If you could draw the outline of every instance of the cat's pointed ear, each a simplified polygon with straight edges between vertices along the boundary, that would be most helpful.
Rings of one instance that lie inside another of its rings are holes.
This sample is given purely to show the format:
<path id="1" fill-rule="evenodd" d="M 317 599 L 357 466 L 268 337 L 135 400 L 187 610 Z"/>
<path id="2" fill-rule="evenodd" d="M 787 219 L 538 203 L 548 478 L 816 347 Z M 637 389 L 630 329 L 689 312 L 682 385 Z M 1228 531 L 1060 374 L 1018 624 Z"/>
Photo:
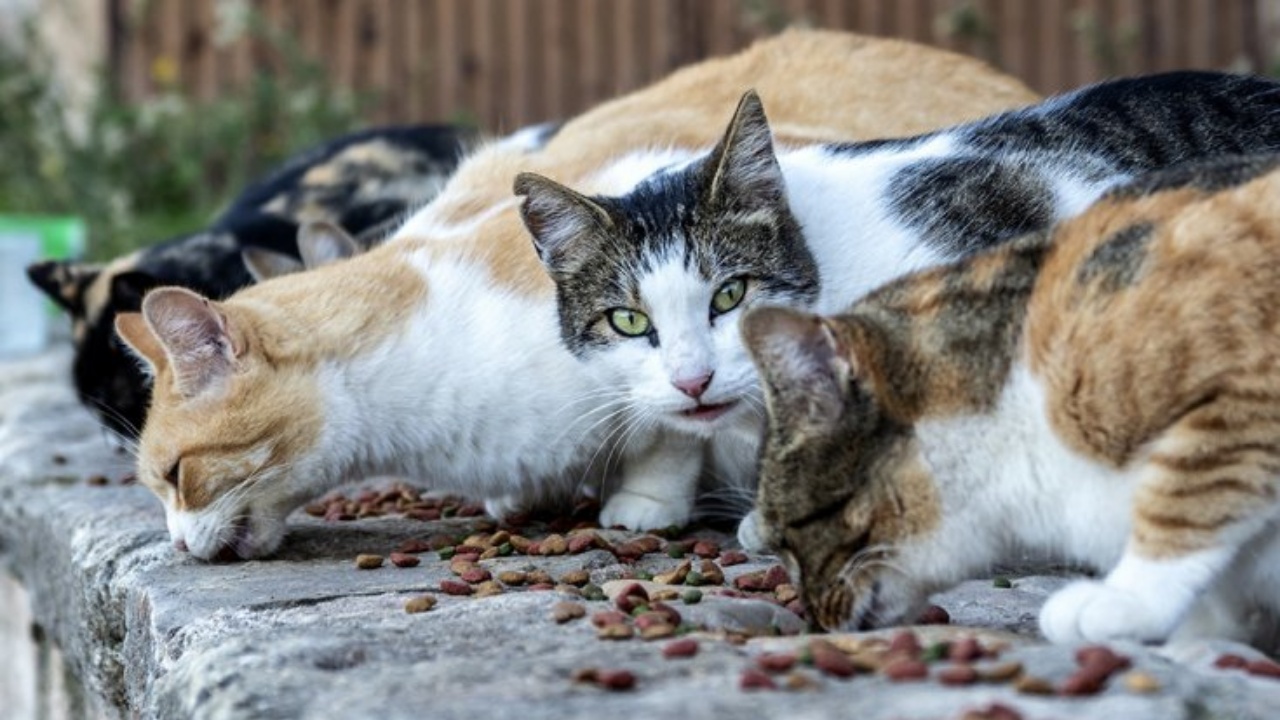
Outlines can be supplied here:
<path id="1" fill-rule="evenodd" d="M 27 267 L 27 275 L 32 283 L 66 311 L 74 317 L 80 318 L 84 316 L 84 295 L 86 288 L 97 278 L 103 267 L 99 265 L 67 261 L 50 260 L 35 263 Z"/>
<path id="2" fill-rule="evenodd" d="M 361 252 L 360 244 L 343 228 L 331 222 L 325 221 L 312 221 L 304 223 L 299 227 L 297 241 L 302 264 L 307 269 L 313 269 L 357 255 Z"/>
<path id="3" fill-rule="evenodd" d="M 753 89 L 744 94 L 723 137 L 708 158 L 704 194 L 704 202 L 747 209 L 772 208 L 786 201 L 785 185 L 779 163 L 774 152 L 771 133 L 759 95 Z"/>
<path id="4" fill-rule="evenodd" d="M 853 370 L 851 359 L 826 319 L 818 315 L 794 309 L 766 306 L 750 310 L 742 319 L 741 330 L 744 341 L 761 376 L 771 414 L 781 414 L 790 422 L 829 427 L 838 421 L 843 412 L 848 381 Z"/>
<path id="5" fill-rule="evenodd" d="M 148 293 L 142 304 L 142 314 L 147 326 L 163 349 L 164 360 L 172 370 L 176 390 L 184 397 L 191 398 L 221 386 L 234 372 L 236 358 L 244 349 L 237 344 L 235 333 L 228 319 L 215 303 L 185 288 L 165 287 Z M 138 347 L 138 351 L 146 355 L 144 348 Z"/>
<path id="6" fill-rule="evenodd" d="M 155 376 L 156 372 L 166 361 L 165 350 L 147 324 L 141 312 L 122 312 L 115 316 L 114 324 L 117 335 L 138 358 L 145 362 L 151 375 Z"/>
<path id="7" fill-rule="evenodd" d="M 241 258 L 247 270 L 257 283 L 285 275 L 303 271 L 305 267 L 302 261 L 287 254 L 260 247 L 253 246 L 241 249 Z"/>
<path id="8" fill-rule="evenodd" d="M 580 239 L 594 232 L 613 228 L 614 222 L 608 211 L 590 198 L 548 178 L 532 173 L 519 173 L 514 182 L 514 192 L 524 198 L 520 208 L 523 221 L 532 236 L 536 251 L 543 263 L 553 272 L 570 264 Z"/>

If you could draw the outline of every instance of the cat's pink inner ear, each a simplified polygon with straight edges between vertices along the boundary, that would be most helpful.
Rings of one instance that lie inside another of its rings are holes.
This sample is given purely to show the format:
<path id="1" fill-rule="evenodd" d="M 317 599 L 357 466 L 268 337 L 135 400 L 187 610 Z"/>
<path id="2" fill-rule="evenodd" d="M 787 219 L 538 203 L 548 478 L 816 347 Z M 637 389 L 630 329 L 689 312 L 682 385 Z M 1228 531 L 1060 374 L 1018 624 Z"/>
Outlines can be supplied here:
<path id="1" fill-rule="evenodd" d="M 191 291 L 181 288 L 160 288 L 148 294 L 143 302 L 142 313 L 147 324 L 163 348 L 164 354 L 173 370 L 174 383 L 178 392 L 189 399 L 218 385 L 230 375 L 234 367 L 235 347 L 227 320 L 214 303 Z"/>
<path id="2" fill-rule="evenodd" d="M 154 333 L 150 329 L 140 312 L 119 313 L 115 319 L 115 327 L 117 335 L 143 360 L 149 364 L 153 372 L 163 365 L 166 360 L 165 350 Z"/>
<path id="3" fill-rule="evenodd" d="M 746 343 L 761 371 L 767 375 L 793 378 L 798 381 L 818 375 L 829 375 L 834 372 L 837 346 L 834 337 L 819 315 L 786 308 L 762 307 L 748 312 L 742 323 L 742 332 Z"/>

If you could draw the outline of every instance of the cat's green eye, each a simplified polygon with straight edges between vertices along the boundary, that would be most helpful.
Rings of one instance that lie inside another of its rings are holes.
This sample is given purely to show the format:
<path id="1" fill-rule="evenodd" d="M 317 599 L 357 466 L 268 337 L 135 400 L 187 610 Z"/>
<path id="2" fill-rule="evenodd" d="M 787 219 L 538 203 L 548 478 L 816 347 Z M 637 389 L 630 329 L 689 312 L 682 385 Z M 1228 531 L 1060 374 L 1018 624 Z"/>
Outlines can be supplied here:
<path id="1" fill-rule="evenodd" d="M 740 304 L 745 294 L 746 282 L 744 278 L 736 278 L 723 283 L 712 298 L 712 308 L 717 313 L 726 313 L 732 310 Z"/>
<path id="2" fill-rule="evenodd" d="M 608 312 L 607 316 L 610 324 L 617 333 L 629 337 L 637 337 L 646 335 L 650 331 L 651 325 L 649 317 L 641 311 L 625 308 L 617 308 Z"/>

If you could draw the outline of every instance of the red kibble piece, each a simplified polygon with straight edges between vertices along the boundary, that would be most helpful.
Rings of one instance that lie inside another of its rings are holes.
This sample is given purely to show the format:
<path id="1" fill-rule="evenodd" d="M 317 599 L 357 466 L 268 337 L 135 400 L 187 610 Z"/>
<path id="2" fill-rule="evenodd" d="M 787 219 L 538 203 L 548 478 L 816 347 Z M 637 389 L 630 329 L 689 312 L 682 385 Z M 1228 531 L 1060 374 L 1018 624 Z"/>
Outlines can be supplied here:
<path id="1" fill-rule="evenodd" d="M 954 686 L 974 684 L 977 680 L 977 672 L 971 665 L 953 665 L 943 668 L 938 672 L 937 678 L 941 684 Z"/>
<path id="2" fill-rule="evenodd" d="M 1059 694 L 1069 696 L 1080 696 L 1097 694 L 1103 687 L 1105 677 L 1086 669 L 1082 669 L 1068 677 L 1061 683 L 1058 689 Z"/>
<path id="3" fill-rule="evenodd" d="M 948 659 L 954 662 L 961 663 L 971 662 L 983 656 L 983 648 L 977 639 L 972 637 L 965 637 L 957 640 L 951 644 L 948 654 Z"/>
<path id="4" fill-rule="evenodd" d="M 773 680 L 769 675 L 758 669 L 754 668 L 747 668 L 742 673 L 739 684 L 740 688 L 744 690 L 776 690 L 777 686 Z"/>
<path id="5" fill-rule="evenodd" d="M 592 624 L 598 628 L 610 625 L 626 623 L 629 616 L 619 611 L 613 610 L 606 610 L 594 613 L 591 618 Z"/>
<path id="6" fill-rule="evenodd" d="M 649 603 L 649 595 L 643 586 L 638 583 L 631 583 L 623 588 L 615 600 L 615 604 L 618 609 L 626 613 L 630 613 L 640 605 Z"/>
<path id="7" fill-rule="evenodd" d="M 1280 678 L 1280 664 L 1267 660 L 1255 660 L 1247 663 L 1245 668 L 1246 672 L 1252 675 L 1275 678 Z"/>
<path id="8" fill-rule="evenodd" d="M 766 653 L 756 657 L 756 664 L 760 669 L 770 673 L 780 673 L 789 671 L 793 668 L 797 661 L 797 657 L 793 654 L 787 653 Z"/>
<path id="9" fill-rule="evenodd" d="M 636 678 L 634 674 L 627 670 L 597 670 L 595 676 L 595 683 L 606 689 L 618 691 L 633 689 L 636 683 Z"/>
<path id="10" fill-rule="evenodd" d="M 806 614 L 807 609 L 803 601 L 799 599 L 790 601 L 785 605 L 786 609 L 795 614 L 802 617 Z"/>
<path id="11" fill-rule="evenodd" d="M 1225 654 L 1216 659 L 1213 666 L 1220 669 L 1242 669 L 1247 667 L 1249 663 L 1247 659 L 1239 655 L 1231 654 Z"/>
<path id="12" fill-rule="evenodd" d="M 420 559 L 415 555 L 408 554 L 401 552 L 391 552 L 390 557 L 391 563 L 397 567 L 404 568 L 413 567 L 419 565 Z"/>
<path id="13" fill-rule="evenodd" d="M 691 551 L 693 554 L 705 559 L 715 558 L 719 554 L 719 548 L 716 543 L 705 540 L 694 542 Z"/>
<path id="14" fill-rule="evenodd" d="M 1016 710 L 1000 703 L 994 703 L 985 708 L 967 711 L 961 718 L 961 720 L 1022 720 L 1023 716 Z"/>
<path id="15" fill-rule="evenodd" d="M 649 604 L 650 611 L 662 615 L 669 624 L 677 626 L 682 622 L 682 615 L 673 607 L 664 602 L 658 601 L 654 601 Z"/>
<path id="16" fill-rule="evenodd" d="M 927 678 L 929 673 L 927 664 L 922 661 L 903 657 L 887 663 L 880 672 L 892 681 L 913 681 Z"/>
<path id="17" fill-rule="evenodd" d="M 950 623 L 950 616 L 947 610 L 937 605 L 929 605 L 921 614 L 917 620 L 918 623 L 924 625 L 944 625 Z"/>
<path id="18" fill-rule="evenodd" d="M 720 557 L 718 562 L 723 567 L 727 567 L 742 564 L 748 562 L 749 558 L 746 554 L 740 551 L 725 551 Z"/>
<path id="19" fill-rule="evenodd" d="M 844 678 L 851 677 L 857 673 L 857 669 L 849 657 L 835 646 L 825 640 L 813 640 L 809 646 L 810 652 L 813 659 L 814 666 L 826 674 Z"/>
<path id="20" fill-rule="evenodd" d="M 460 544 L 455 546 L 455 553 L 458 555 L 464 555 L 473 554 L 477 556 L 482 555 L 486 548 L 473 545 Z"/>
<path id="21" fill-rule="evenodd" d="M 533 583 L 526 586 L 526 589 L 532 591 L 547 591 L 554 590 L 556 587 L 554 583 L 546 582 L 540 583 Z"/>
<path id="22" fill-rule="evenodd" d="M 405 516 L 411 519 L 424 522 L 433 522 L 441 519 L 441 511 L 437 508 L 415 508 L 405 511 Z"/>
<path id="23" fill-rule="evenodd" d="M 462 573 L 460 577 L 462 581 L 471 584 L 475 584 L 487 581 L 492 579 L 491 573 L 485 568 L 476 567 Z"/>
<path id="24" fill-rule="evenodd" d="M 1083 668 L 1094 668 L 1097 673 L 1107 676 L 1120 669 L 1127 668 L 1130 664 L 1129 658 L 1116 654 L 1109 647 L 1096 645 L 1079 648 L 1076 653 L 1076 662 Z"/>
<path id="25" fill-rule="evenodd" d="M 446 579 L 440 581 L 440 588 L 442 592 L 449 595 L 462 596 L 470 595 L 473 591 L 470 585 L 464 582 Z"/>
<path id="26" fill-rule="evenodd" d="M 464 505 L 458 508 L 457 515 L 459 517 L 476 517 L 484 514 L 484 509 L 482 505 Z"/>
<path id="27" fill-rule="evenodd" d="M 908 631 L 903 631 L 894 635 L 890 643 L 888 650 L 890 654 L 900 655 L 912 659 L 918 659 L 922 652 L 922 647 L 915 633 Z"/>
<path id="28" fill-rule="evenodd" d="M 669 659 L 676 658 L 683 658 L 692 657 L 696 655 L 699 649 L 698 641 L 692 638 L 682 638 L 673 641 L 664 646 L 662 653 L 664 657 Z"/>
<path id="29" fill-rule="evenodd" d="M 460 562 L 474 563 L 479 561 L 480 557 L 480 553 L 469 552 L 461 553 L 455 552 L 451 559 L 456 562 Z"/>

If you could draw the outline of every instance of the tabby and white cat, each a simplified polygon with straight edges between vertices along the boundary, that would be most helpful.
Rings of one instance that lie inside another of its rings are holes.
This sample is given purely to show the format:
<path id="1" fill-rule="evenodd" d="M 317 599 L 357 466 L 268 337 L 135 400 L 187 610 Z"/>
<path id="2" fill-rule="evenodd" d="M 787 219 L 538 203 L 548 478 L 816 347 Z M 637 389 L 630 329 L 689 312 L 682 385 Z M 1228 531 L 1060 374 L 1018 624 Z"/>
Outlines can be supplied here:
<path id="1" fill-rule="evenodd" d="M 1054 642 L 1208 636 L 1249 637 L 1248 618 L 1258 610 L 1280 616 L 1280 231 L 1280 156 L 1222 160 L 1155 173 L 1109 193 L 1080 216 L 978 256 L 891 283 L 834 317 L 781 308 L 753 309 L 743 320 L 743 334 L 762 377 L 769 413 L 757 502 L 764 539 L 788 562 L 816 619 L 826 628 L 867 628 L 911 620 L 929 594 L 1030 549 L 1094 567 L 1106 576 L 1072 583 L 1051 597 L 1040 613 L 1041 630 Z"/>
<path id="2" fill-rule="evenodd" d="M 653 146 L 694 151 L 714 144 L 717 114 L 752 83 L 784 100 L 784 135 L 797 142 L 873 136 L 930 120 L 936 125 L 1021 104 L 1029 95 L 1024 87 L 974 61 L 920 46 L 832 33 L 791 32 L 762 42 L 735 56 L 707 61 L 570 121 L 538 153 L 485 148 L 463 162 L 438 198 L 406 222 L 387 243 L 348 260 L 262 282 L 219 303 L 180 289 L 158 289 L 145 296 L 141 314 L 121 315 L 116 329 L 155 373 L 155 391 L 138 449 L 138 479 L 162 498 L 174 543 L 201 558 L 262 556 L 279 547 L 289 510 L 346 480 L 387 473 L 413 477 L 509 507 L 551 497 L 585 479 L 596 483 L 609 451 L 613 422 L 599 396 L 607 390 L 561 346 L 556 329 L 553 289 L 532 250 L 509 189 L 517 171 L 532 170 L 608 193 L 624 192 L 659 166 L 630 164 L 601 173 L 613 158 Z M 831 107 L 859 108 L 841 117 Z"/>
<path id="3" fill-rule="evenodd" d="M 641 464 L 635 483 L 624 477 L 623 489 L 649 500 L 613 514 L 606 505 L 604 520 L 652 528 L 686 521 L 700 473 L 751 481 L 760 414 L 756 376 L 736 330 L 742 311 L 754 304 L 780 304 L 836 311 L 890 278 L 978 251 L 1077 213 L 1108 188 L 1152 168 L 1229 153 L 1280 150 L 1280 84 L 1255 77 L 1205 72 L 1183 72 L 1107 82 L 968 125 L 908 139 L 803 147 L 775 156 L 768 124 L 756 94 L 746 94 L 719 145 L 707 155 L 657 173 L 624 196 L 589 196 L 529 173 L 518 177 L 514 190 L 527 197 L 521 209 L 540 256 L 556 284 L 561 335 L 566 347 L 595 371 L 611 378 L 636 437 L 625 458 Z M 744 543 L 756 545 L 749 521 L 739 534 Z M 647 471 L 657 457 L 662 461 L 662 474 Z"/>

